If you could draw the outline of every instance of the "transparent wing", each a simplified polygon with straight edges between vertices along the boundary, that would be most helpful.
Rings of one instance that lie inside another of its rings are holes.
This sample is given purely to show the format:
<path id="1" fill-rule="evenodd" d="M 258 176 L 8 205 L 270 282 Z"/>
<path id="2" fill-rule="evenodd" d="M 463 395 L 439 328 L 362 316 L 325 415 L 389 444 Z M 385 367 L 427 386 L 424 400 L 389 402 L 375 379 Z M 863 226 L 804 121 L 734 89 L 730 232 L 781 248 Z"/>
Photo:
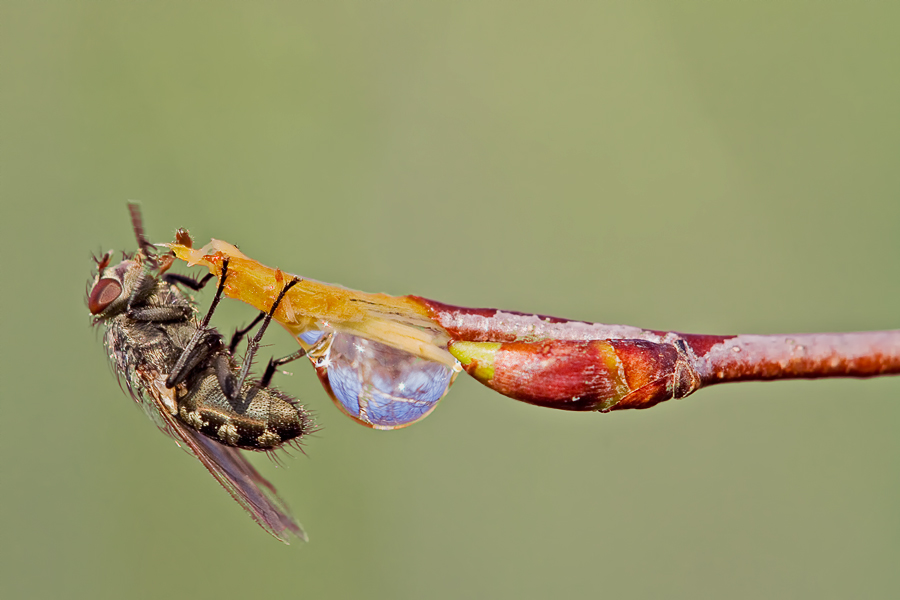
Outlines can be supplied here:
<path id="1" fill-rule="evenodd" d="M 164 425 L 161 429 L 201 462 L 219 483 L 250 515 L 259 525 L 274 537 L 287 544 L 291 533 L 305 542 L 309 540 L 302 528 L 293 518 L 272 484 L 262 476 L 237 449 L 222 445 L 184 426 L 167 410 L 158 394 L 150 392 Z M 148 390 L 154 390 L 154 386 L 148 386 Z"/>

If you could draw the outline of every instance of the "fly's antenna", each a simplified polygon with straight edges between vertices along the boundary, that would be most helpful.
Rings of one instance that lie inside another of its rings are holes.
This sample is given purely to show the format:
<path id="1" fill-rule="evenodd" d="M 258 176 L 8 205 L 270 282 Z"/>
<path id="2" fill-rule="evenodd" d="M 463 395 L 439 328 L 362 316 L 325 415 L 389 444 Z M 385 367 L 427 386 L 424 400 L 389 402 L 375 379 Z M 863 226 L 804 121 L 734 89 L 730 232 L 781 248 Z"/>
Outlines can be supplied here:
<path id="1" fill-rule="evenodd" d="M 99 257 L 92 254 L 91 258 L 95 262 L 98 273 L 102 273 L 109 265 L 112 253 L 112 250 L 103 254 Z"/>
<path id="2" fill-rule="evenodd" d="M 146 264 L 142 270 L 138 280 L 135 284 L 128 302 L 128 309 L 151 288 L 156 280 L 157 275 L 151 272 L 161 267 L 156 255 L 156 248 L 147 239 L 144 230 L 140 207 L 137 203 L 129 202 L 128 207 L 140 254 L 146 259 Z"/>
<path id="3" fill-rule="evenodd" d="M 145 234 L 139 205 L 137 203 L 129 202 L 128 207 L 131 218 L 133 229 L 135 233 L 139 249 L 149 261 L 154 268 L 158 263 L 156 256 L 156 247 L 148 241 Z"/>

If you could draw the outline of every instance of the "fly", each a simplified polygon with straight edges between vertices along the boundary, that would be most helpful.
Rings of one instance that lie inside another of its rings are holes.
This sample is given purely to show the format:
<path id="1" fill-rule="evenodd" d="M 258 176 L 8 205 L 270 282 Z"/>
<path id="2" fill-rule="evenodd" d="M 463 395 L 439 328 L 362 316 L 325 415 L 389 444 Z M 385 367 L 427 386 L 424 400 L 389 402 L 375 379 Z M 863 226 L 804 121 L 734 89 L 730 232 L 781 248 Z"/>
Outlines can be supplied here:
<path id="1" fill-rule="evenodd" d="M 199 324 L 194 317 L 194 304 L 184 289 L 199 290 L 211 279 L 210 274 L 198 281 L 186 276 L 167 272 L 174 259 L 171 255 L 159 257 L 145 236 L 138 206 L 128 204 L 139 249 L 116 265 L 110 265 L 111 252 L 97 260 L 97 271 L 88 290 L 88 307 L 95 323 L 105 325 L 104 342 L 118 377 L 124 381 L 131 395 L 161 430 L 201 461 L 219 483 L 249 512 L 256 522 L 275 537 L 285 542 L 288 531 L 305 540 L 306 536 L 271 486 L 238 450 L 272 451 L 289 444 L 295 444 L 315 427 L 309 412 L 293 398 L 269 385 L 278 367 L 303 355 L 302 351 L 269 363 L 261 379 L 250 378 L 250 367 L 261 339 L 285 293 L 299 281 L 296 277 L 285 284 L 268 312 L 262 313 L 247 327 L 236 332 L 227 346 L 222 335 L 209 323 L 224 290 L 227 273 L 223 274 L 208 312 Z M 241 366 L 233 355 L 238 344 L 260 320 L 260 328 L 248 342 L 248 349 Z M 180 242 L 191 244 L 187 232 L 179 232 Z"/>

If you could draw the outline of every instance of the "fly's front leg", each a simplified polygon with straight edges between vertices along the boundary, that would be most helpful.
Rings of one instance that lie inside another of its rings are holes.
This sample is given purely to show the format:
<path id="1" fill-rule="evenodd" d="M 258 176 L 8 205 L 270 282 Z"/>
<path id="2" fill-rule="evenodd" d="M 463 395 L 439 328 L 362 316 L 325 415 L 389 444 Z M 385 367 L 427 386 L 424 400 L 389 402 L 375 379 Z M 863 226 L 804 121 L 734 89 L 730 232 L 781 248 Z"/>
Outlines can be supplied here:
<path id="1" fill-rule="evenodd" d="M 144 301 L 155 291 L 158 280 L 150 273 L 145 271 L 141 275 L 139 280 L 135 285 L 129 297 L 125 315 L 132 320 L 146 322 L 172 322 L 187 319 L 192 313 L 194 309 L 188 304 L 147 305 Z"/>
<path id="2" fill-rule="evenodd" d="M 168 306 L 146 306 L 135 309 L 128 309 L 126 316 L 134 321 L 163 323 L 172 322 L 183 321 L 190 317 L 193 313 L 193 309 L 188 305 L 170 305 Z"/>
<path id="3" fill-rule="evenodd" d="M 224 260 L 222 267 L 222 273 L 215 295 L 208 311 L 198 328 L 188 343 L 166 379 L 166 388 L 172 388 L 184 381 L 194 368 L 222 346 L 221 338 L 216 334 L 210 334 L 208 329 L 211 318 L 223 294 L 227 273 L 228 261 Z"/>
<path id="4" fill-rule="evenodd" d="M 135 287 L 134 291 L 129 299 L 129 307 L 126 314 L 132 320 L 150 322 L 174 322 L 188 319 L 193 313 L 193 309 L 188 303 L 178 304 L 170 304 L 162 306 L 147 306 L 133 307 L 153 292 L 157 284 L 156 279 L 148 273 L 144 273 L 141 280 Z M 213 276 L 211 272 L 199 280 L 181 274 L 168 273 L 160 277 L 169 284 L 180 284 L 194 291 L 201 290 Z"/>
<path id="5" fill-rule="evenodd" d="M 200 291 L 214 276 L 211 272 L 198 280 L 190 276 L 174 273 L 167 273 L 161 277 L 165 282 L 172 284 L 180 284 L 194 291 Z"/>

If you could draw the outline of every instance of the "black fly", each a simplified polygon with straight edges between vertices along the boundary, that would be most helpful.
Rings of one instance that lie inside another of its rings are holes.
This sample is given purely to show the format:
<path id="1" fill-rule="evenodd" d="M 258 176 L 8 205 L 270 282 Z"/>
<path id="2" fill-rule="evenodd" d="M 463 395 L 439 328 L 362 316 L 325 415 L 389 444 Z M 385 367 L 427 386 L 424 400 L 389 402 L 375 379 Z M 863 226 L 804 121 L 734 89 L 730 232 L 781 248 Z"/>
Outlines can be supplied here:
<path id="1" fill-rule="evenodd" d="M 277 367 L 302 355 L 302 351 L 270 363 L 259 382 L 248 378 L 252 358 L 279 302 L 297 279 L 287 283 L 267 314 L 262 314 L 248 327 L 236 332 L 229 345 L 209 322 L 222 294 L 227 274 L 227 262 L 210 308 L 202 322 L 195 321 L 193 302 L 181 287 L 198 290 L 212 278 L 210 274 L 199 281 L 167 271 L 173 262 L 170 256 L 157 257 L 155 248 L 145 237 L 138 206 L 128 204 L 139 250 L 111 267 L 111 252 L 97 260 L 97 272 L 88 289 L 88 307 L 96 323 L 106 326 L 104 341 L 117 374 L 125 382 L 132 396 L 159 428 L 200 460 L 223 487 L 271 534 L 284 542 L 288 531 L 306 540 L 305 534 L 289 513 L 273 488 L 237 449 L 270 451 L 298 440 L 313 429 L 312 418 L 302 405 L 269 385 Z M 232 353 L 240 341 L 261 320 L 260 330 L 249 340 L 247 353 L 240 369 Z M 191 242 L 187 232 L 179 231 L 179 243 Z"/>

